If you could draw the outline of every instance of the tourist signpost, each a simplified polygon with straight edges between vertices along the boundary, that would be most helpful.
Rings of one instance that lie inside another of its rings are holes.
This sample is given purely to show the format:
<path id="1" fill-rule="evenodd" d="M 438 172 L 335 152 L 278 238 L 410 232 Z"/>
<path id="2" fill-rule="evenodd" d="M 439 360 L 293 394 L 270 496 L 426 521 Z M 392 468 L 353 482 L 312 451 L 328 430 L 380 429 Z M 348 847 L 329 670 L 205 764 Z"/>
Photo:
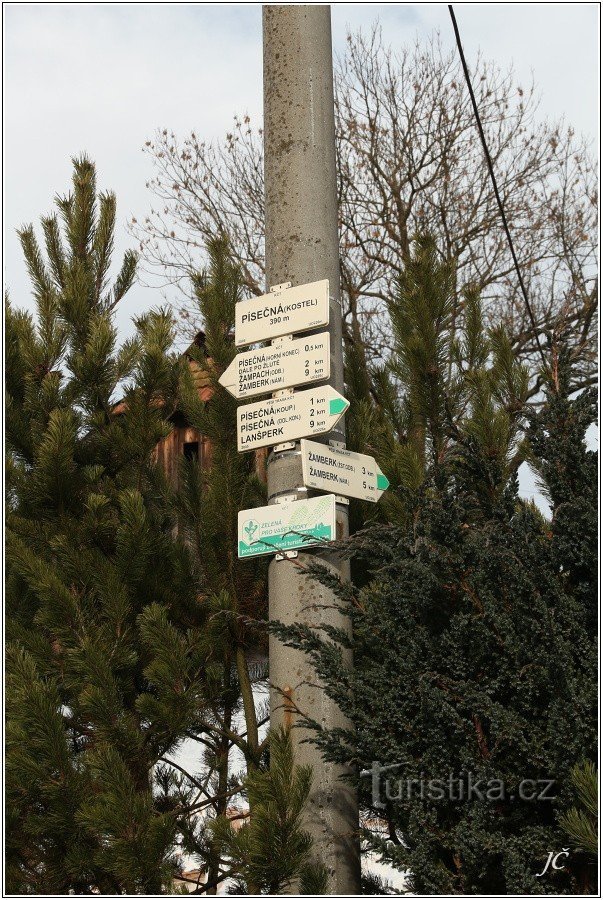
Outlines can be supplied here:
<path id="1" fill-rule="evenodd" d="M 320 276 L 328 280 L 330 298 L 331 371 L 329 382 L 334 390 L 344 394 L 334 105 L 330 5 L 263 5 L 265 244 L 265 268 L 268 287 L 291 280 L 296 285 Z M 349 724 L 335 701 L 316 690 L 316 676 L 311 659 L 300 650 L 283 645 L 274 634 L 269 639 L 272 729 L 289 725 L 295 764 L 308 766 L 312 773 L 312 781 L 301 822 L 313 844 L 308 860 L 322 865 L 326 875 L 325 894 L 355 895 L 360 893 L 357 798 L 346 767 L 323 761 L 320 748 L 307 741 L 303 718 L 304 712 L 319 718 L 325 730 L 344 730 Z M 351 624 L 345 608 L 328 585 L 319 585 L 304 572 L 309 558 L 300 550 L 302 565 L 273 560 L 268 570 L 270 619 L 342 629 L 351 636 Z M 275 447 L 266 460 L 267 494 L 272 506 L 282 495 L 295 494 L 302 483 L 300 453 L 289 453 L 286 444 Z M 349 582 L 349 560 L 327 553 L 320 560 L 336 581 Z M 337 538 L 346 539 L 348 534 L 347 506 L 337 503 Z M 342 420 L 330 438 L 343 442 L 346 436 Z M 341 657 L 344 670 L 351 664 L 351 655 L 345 648 Z"/>
<path id="2" fill-rule="evenodd" d="M 305 486 L 371 502 L 377 502 L 389 485 L 389 481 L 381 471 L 373 457 L 309 440 L 301 439 L 301 450 L 303 481 Z"/>
<path id="3" fill-rule="evenodd" d="M 301 384 L 327 380 L 330 375 L 330 337 L 328 331 L 306 337 L 280 341 L 270 346 L 244 352 L 237 355 L 219 379 L 221 385 L 238 399 L 275 392 Z"/>
<path id="4" fill-rule="evenodd" d="M 290 394 L 277 398 L 267 399 L 239 407 L 237 411 L 238 439 L 238 450 L 242 451 L 294 441 L 305 436 L 324 433 L 331 431 L 349 406 L 349 402 L 328 384 L 311 389 Z"/>
<path id="5" fill-rule="evenodd" d="M 272 505 L 240 511 L 238 515 L 238 557 L 245 558 L 295 550 L 334 540 L 336 536 L 336 503 L 334 494 L 326 494 L 314 498 L 278 503 Z"/>
<path id="6" fill-rule="evenodd" d="M 240 347 L 326 326 L 329 322 L 329 285 L 328 278 L 318 281 L 272 291 L 268 294 L 253 299 L 237 302 L 235 309 L 235 346 Z"/>

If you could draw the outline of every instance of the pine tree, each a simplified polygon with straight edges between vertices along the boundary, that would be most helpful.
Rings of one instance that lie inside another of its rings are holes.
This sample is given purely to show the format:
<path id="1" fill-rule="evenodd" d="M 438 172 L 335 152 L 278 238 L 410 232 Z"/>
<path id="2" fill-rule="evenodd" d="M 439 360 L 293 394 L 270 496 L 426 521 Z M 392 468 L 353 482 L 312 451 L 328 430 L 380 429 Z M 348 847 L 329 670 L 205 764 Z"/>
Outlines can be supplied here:
<path id="1" fill-rule="evenodd" d="M 233 337 L 235 303 L 241 298 L 242 279 L 239 269 L 230 262 L 227 242 L 219 237 L 208 245 L 209 266 L 207 270 L 196 277 L 194 286 L 205 328 L 203 348 L 192 345 L 188 352 L 192 360 L 207 373 L 210 396 L 206 402 L 200 399 L 190 372 L 186 370 L 181 386 L 181 402 L 188 421 L 209 440 L 211 458 L 205 468 L 184 465 L 183 490 L 180 495 L 178 524 L 190 547 L 194 547 L 203 602 L 207 603 L 217 624 L 212 640 L 228 654 L 235 668 L 247 734 L 238 746 L 248 761 L 258 766 L 261 752 L 248 655 L 262 649 L 263 634 L 257 625 L 266 615 L 266 564 L 262 559 L 241 567 L 237 557 L 238 511 L 247 506 L 261 505 L 265 496 L 265 487 L 259 473 L 259 462 L 255 455 L 237 453 L 236 428 L 236 401 L 219 385 L 218 380 L 236 354 Z"/>
<path id="2" fill-rule="evenodd" d="M 295 765 L 290 733 L 282 729 L 271 733 L 268 747 L 269 757 L 265 768 L 250 771 L 245 784 L 252 816 L 238 829 L 234 828 L 231 821 L 224 816 L 213 823 L 213 835 L 221 855 L 226 858 L 237 883 L 237 893 L 250 894 L 266 893 L 272 895 L 287 892 L 295 885 L 301 894 L 321 894 L 325 892 L 326 868 L 311 861 L 312 838 L 302 827 L 302 816 L 311 786 L 312 767 Z"/>
<path id="3" fill-rule="evenodd" d="M 596 495 L 596 455 L 585 448 L 584 433 L 596 414 L 592 392 L 569 397 L 570 375 L 562 360 L 550 379 L 546 401 L 537 415 L 526 416 L 527 374 L 514 360 L 504 332 L 484 329 L 478 297 L 468 289 L 461 309 L 448 304 L 451 264 L 438 262 L 432 242 L 422 238 L 390 310 L 397 350 L 384 383 L 398 385 L 398 422 L 383 408 L 373 411 L 372 446 L 393 450 L 378 459 L 397 492 L 386 523 L 369 525 L 341 549 L 355 562 L 356 585 L 342 586 L 316 564 L 312 573 L 348 602 L 355 632 L 352 641 L 341 632 L 271 625 L 279 638 L 308 652 L 327 691 L 353 723 L 354 730 L 327 732 L 310 720 L 326 758 L 355 765 L 361 802 L 368 818 L 381 821 L 383 828 L 364 831 L 368 846 L 407 875 L 407 888 L 419 894 L 571 893 L 584 888 L 582 864 L 572 855 L 566 867 L 537 879 L 551 850 L 567 841 L 556 816 L 569 805 L 571 767 L 596 752 Z M 551 521 L 517 495 L 517 466 L 526 457 L 539 472 L 552 501 Z M 546 799 L 523 799 L 529 787 L 545 789 L 542 779 L 552 780 Z M 354 651 L 355 669 L 346 672 L 341 655 L 348 648 Z M 467 797 L 469 777 L 483 796 Z M 522 436 L 528 426 L 529 448 Z"/>
<path id="4" fill-rule="evenodd" d="M 312 774 L 310 769 L 294 766 L 290 738 L 285 732 L 262 736 L 262 727 L 268 720 L 267 704 L 260 701 L 266 683 L 267 564 L 262 558 L 240 562 L 237 557 L 238 514 L 240 509 L 265 503 L 264 453 L 244 454 L 237 453 L 236 402 L 218 381 L 237 353 L 234 343 L 235 303 L 243 298 L 241 269 L 232 263 L 228 242 L 220 236 L 207 244 L 208 267 L 192 279 L 204 330 L 186 352 L 190 365 L 182 371 L 179 401 L 187 422 L 204 434 L 207 451 L 201 465 L 182 459 L 177 491 L 168 499 L 175 512 L 174 524 L 194 563 L 198 600 L 208 617 L 198 638 L 207 655 L 204 710 L 187 734 L 202 748 L 204 799 L 201 816 L 184 812 L 178 824 L 184 836 L 184 847 L 206 873 L 204 892 L 213 895 L 224 882 L 230 880 L 229 892 L 255 893 L 280 892 L 295 883 L 304 894 L 324 892 L 325 872 L 310 862 L 311 840 L 300 824 Z M 247 822 L 240 831 L 231 827 L 233 809 Z M 179 769 L 190 789 L 202 786 L 194 776 Z M 244 773 L 234 772 L 234 749 L 243 757 Z M 166 778 L 173 776 L 167 766 Z M 202 380 L 203 394 L 197 390 Z"/>
<path id="5" fill-rule="evenodd" d="M 209 451 L 201 467 L 194 461 L 182 460 L 178 491 L 168 500 L 174 511 L 174 522 L 193 559 L 197 598 L 206 614 L 206 625 L 199 639 L 208 657 L 205 691 L 207 706 L 187 735 L 199 745 L 199 759 L 209 780 L 207 789 L 212 799 L 201 815 L 182 823 L 186 848 L 207 871 L 208 893 L 214 893 L 225 872 L 210 826 L 215 817 L 223 816 L 242 788 L 240 779 L 233 771 L 233 748 L 242 754 L 246 772 L 257 770 L 267 741 L 261 737 L 261 727 L 267 718 L 266 704 L 256 703 L 257 686 L 266 682 L 266 637 L 262 627 L 267 612 L 266 563 L 262 558 L 240 564 L 237 557 L 237 525 L 239 509 L 263 504 L 266 489 L 261 478 L 261 461 L 251 454 L 238 454 L 236 435 L 236 402 L 217 381 L 236 354 L 233 335 L 235 304 L 242 296 L 242 273 L 230 260 L 228 242 L 220 237 L 207 244 L 208 268 L 194 277 L 193 285 L 205 331 L 188 349 L 186 355 L 191 364 L 182 370 L 179 403 L 188 423 L 203 433 Z M 195 378 L 202 372 L 206 393 L 205 400 L 200 397 Z"/>
<path id="6" fill-rule="evenodd" d="M 598 852 L 598 776 L 594 765 L 591 761 L 587 761 L 581 765 L 574 766 L 570 774 L 570 781 L 579 801 L 579 809 L 575 806 L 560 816 L 560 825 L 565 830 L 574 846 L 590 855 L 595 862 Z"/>
<path id="7" fill-rule="evenodd" d="M 97 192 L 95 166 L 85 157 L 74 160 L 73 192 L 57 200 L 58 214 L 42 219 L 46 259 L 30 225 L 19 232 L 37 309 L 35 318 L 6 304 L 7 367 L 7 745 L 7 887 L 13 893 L 157 893 L 170 883 L 177 837 L 175 812 L 155 788 L 154 768 L 163 755 L 176 747 L 203 707 L 202 678 L 205 661 L 194 636 L 201 619 L 187 548 L 170 535 L 168 511 L 162 506 L 162 475 L 152 461 L 153 447 L 172 428 L 168 420 L 176 402 L 181 363 L 170 353 L 173 322 L 159 310 L 137 318 L 135 335 L 118 347 L 113 312 L 134 281 L 137 257 L 128 251 L 111 287 L 109 280 L 116 211 L 115 195 Z"/>

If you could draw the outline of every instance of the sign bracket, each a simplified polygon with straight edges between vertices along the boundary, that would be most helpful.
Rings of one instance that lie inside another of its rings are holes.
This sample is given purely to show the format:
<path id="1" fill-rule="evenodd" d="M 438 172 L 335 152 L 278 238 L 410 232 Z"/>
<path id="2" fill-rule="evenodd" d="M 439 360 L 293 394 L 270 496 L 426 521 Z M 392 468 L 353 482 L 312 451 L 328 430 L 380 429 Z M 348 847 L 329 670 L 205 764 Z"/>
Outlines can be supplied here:
<path id="1" fill-rule="evenodd" d="M 296 493 L 287 492 L 275 498 L 277 504 L 289 503 L 298 499 Z"/>
<path id="2" fill-rule="evenodd" d="M 288 450 L 295 449 L 296 445 L 297 444 L 293 441 L 289 442 L 286 442 L 272 446 L 272 452 L 279 453 Z"/>

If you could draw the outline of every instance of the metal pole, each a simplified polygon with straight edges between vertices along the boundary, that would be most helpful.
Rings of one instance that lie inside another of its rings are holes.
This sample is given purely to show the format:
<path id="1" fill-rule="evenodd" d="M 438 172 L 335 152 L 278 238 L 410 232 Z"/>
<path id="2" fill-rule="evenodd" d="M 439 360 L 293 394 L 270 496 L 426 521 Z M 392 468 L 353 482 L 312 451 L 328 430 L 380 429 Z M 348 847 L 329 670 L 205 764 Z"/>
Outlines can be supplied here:
<path id="1" fill-rule="evenodd" d="M 289 281 L 294 285 L 328 278 L 330 286 L 331 384 L 339 393 L 344 393 L 340 291 L 334 113 L 330 7 L 325 5 L 267 5 L 263 7 L 264 71 L 264 128 L 266 215 L 266 258 L 267 288 Z M 314 779 L 304 825 L 313 837 L 315 857 L 326 865 L 329 873 L 329 894 L 359 894 L 358 810 L 355 791 L 340 778 L 343 768 L 324 761 L 315 745 L 301 742 L 308 734 L 303 728 L 292 728 L 296 762 L 313 766 Z M 349 618 L 336 605 L 334 595 L 303 575 L 301 568 L 317 556 L 340 577 L 349 581 L 349 565 L 322 551 L 301 553 L 296 560 L 272 560 L 269 571 L 269 617 L 286 623 L 331 624 L 350 629 Z M 284 646 L 276 639 L 270 638 L 271 726 L 294 720 L 296 706 L 328 728 L 347 726 L 346 719 L 318 686 L 316 676 L 305 655 Z M 270 454 L 267 465 L 269 503 L 291 493 L 304 498 L 299 443 L 295 449 Z M 337 536 L 348 536 L 348 506 L 337 503 Z M 343 421 L 334 430 L 321 440 L 345 441 Z M 287 710 L 283 693 L 293 701 Z"/>

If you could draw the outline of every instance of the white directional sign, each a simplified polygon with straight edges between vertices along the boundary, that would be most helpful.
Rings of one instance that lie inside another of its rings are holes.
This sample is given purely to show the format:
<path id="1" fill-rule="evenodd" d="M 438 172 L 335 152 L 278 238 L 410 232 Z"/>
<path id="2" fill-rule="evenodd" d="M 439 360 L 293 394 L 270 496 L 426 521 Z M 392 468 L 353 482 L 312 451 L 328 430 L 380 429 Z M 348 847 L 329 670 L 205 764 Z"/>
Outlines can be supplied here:
<path id="1" fill-rule="evenodd" d="M 331 494 L 310 499 L 294 501 L 240 511 L 238 515 L 238 557 L 244 558 L 296 549 L 334 540 L 336 536 L 335 503 L 335 496 Z"/>
<path id="2" fill-rule="evenodd" d="M 239 347 L 268 340 L 285 335 L 318 328 L 328 325 L 329 319 L 329 279 L 319 281 L 293 287 L 252 299 L 238 302 L 235 311 L 235 345 Z"/>
<path id="3" fill-rule="evenodd" d="M 303 480 L 305 486 L 373 502 L 377 502 L 389 485 L 389 481 L 381 471 L 373 457 L 343 449 L 339 449 L 309 440 L 301 440 L 301 449 Z"/>
<path id="4" fill-rule="evenodd" d="M 281 342 L 274 345 L 241 353 L 236 356 L 219 380 L 221 385 L 237 399 L 273 392 L 303 383 L 310 383 L 328 379 L 330 375 L 330 340 L 328 332 Z"/>
<path id="5" fill-rule="evenodd" d="M 325 385 L 316 388 L 291 394 L 277 399 L 267 399 L 239 407 L 237 411 L 238 437 L 238 451 L 244 451 L 295 440 L 308 435 L 325 433 L 332 430 L 349 406 L 349 402 L 329 385 Z"/>

